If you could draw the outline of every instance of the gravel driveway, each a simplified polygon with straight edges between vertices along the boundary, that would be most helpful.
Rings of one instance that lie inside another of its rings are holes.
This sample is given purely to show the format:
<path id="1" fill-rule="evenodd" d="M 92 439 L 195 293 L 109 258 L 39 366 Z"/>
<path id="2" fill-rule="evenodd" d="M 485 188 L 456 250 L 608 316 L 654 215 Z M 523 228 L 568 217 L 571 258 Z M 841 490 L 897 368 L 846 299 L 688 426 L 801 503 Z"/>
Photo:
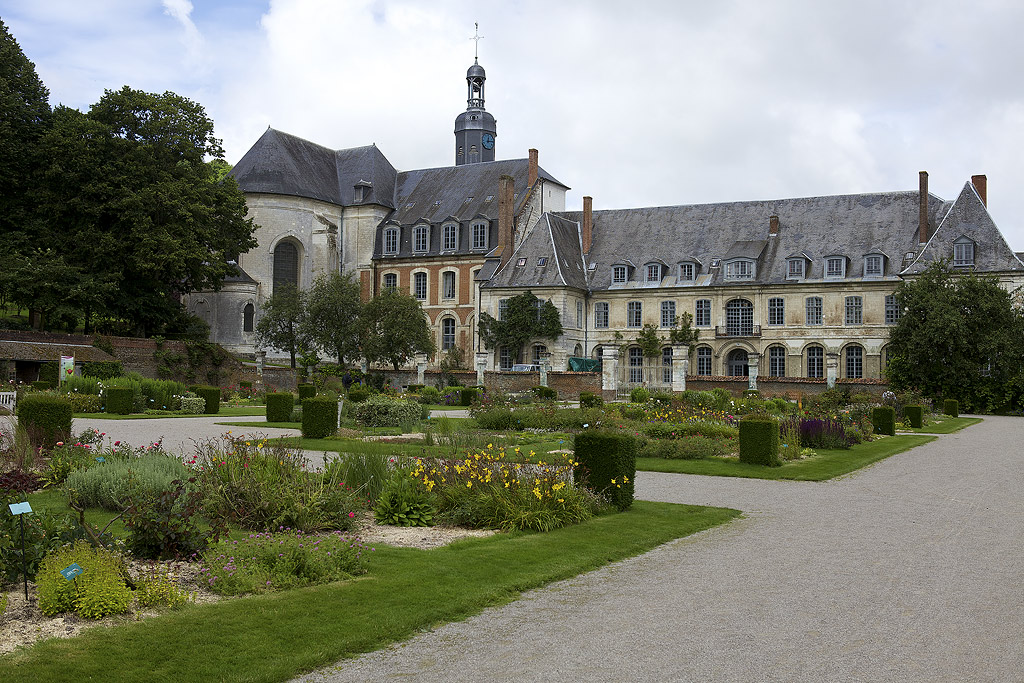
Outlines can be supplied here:
<path id="1" fill-rule="evenodd" d="M 637 493 L 643 499 L 735 507 L 748 513 L 742 519 L 660 547 L 641 556 L 525 594 L 520 600 L 299 679 L 316 681 L 1024 681 L 1024 477 L 1019 449 L 1024 440 L 1024 419 L 989 417 L 982 423 L 828 483 L 781 482 L 638 472 Z"/>

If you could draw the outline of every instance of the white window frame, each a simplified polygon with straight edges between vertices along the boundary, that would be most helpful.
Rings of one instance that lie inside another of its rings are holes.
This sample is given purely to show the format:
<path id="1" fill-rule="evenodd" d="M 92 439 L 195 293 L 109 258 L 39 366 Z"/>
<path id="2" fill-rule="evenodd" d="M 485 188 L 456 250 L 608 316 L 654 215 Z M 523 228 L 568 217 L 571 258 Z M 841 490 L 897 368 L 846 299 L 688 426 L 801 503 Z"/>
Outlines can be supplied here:
<path id="1" fill-rule="evenodd" d="M 450 252 L 456 250 L 458 246 L 458 228 L 457 224 L 451 223 L 447 223 L 442 226 L 442 251 Z"/>
<path id="2" fill-rule="evenodd" d="M 392 227 L 384 229 L 383 244 L 383 253 L 386 255 L 392 255 L 397 254 L 399 250 L 400 232 L 398 228 Z"/>
<path id="3" fill-rule="evenodd" d="M 418 301 L 427 301 L 429 292 L 429 275 L 424 271 L 417 271 L 412 274 L 412 287 L 411 287 L 413 295 Z M 423 295 L 421 298 L 418 285 L 422 275 L 423 289 Z"/>
<path id="4" fill-rule="evenodd" d="M 805 325 L 810 326 L 819 326 L 823 325 L 823 301 L 822 297 L 813 296 L 805 298 Z"/>
<path id="5" fill-rule="evenodd" d="M 884 275 L 885 261 L 884 256 L 880 254 L 869 254 L 864 257 L 864 277 L 881 277 Z M 872 269 L 872 264 L 877 264 L 877 269 Z"/>
<path id="6" fill-rule="evenodd" d="M 382 290 L 386 291 L 391 290 L 397 290 L 399 281 L 398 274 L 390 272 L 388 273 L 384 273 L 381 280 L 382 284 Z M 387 283 L 389 278 L 394 278 L 394 285 L 388 285 Z"/>
<path id="7" fill-rule="evenodd" d="M 497 319 L 502 322 L 505 319 L 508 307 L 508 301 L 510 301 L 506 298 L 498 300 L 498 314 Z"/>
<path id="8" fill-rule="evenodd" d="M 694 318 L 696 327 L 711 327 L 711 299 L 698 299 L 695 303 L 695 313 Z M 701 316 L 703 313 L 705 317 L 702 322 Z"/>
<path id="9" fill-rule="evenodd" d="M 846 275 L 846 258 L 839 256 L 825 258 L 825 279 L 843 279 Z"/>
<path id="10" fill-rule="evenodd" d="M 679 280 L 685 282 L 690 282 L 695 281 L 697 269 L 696 268 L 696 264 L 692 262 L 683 262 L 679 264 Z"/>
<path id="11" fill-rule="evenodd" d="M 781 297 L 772 297 L 768 299 L 768 319 L 767 324 L 771 326 L 781 326 L 785 324 L 785 300 Z"/>
<path id="12" fill-rule="evenodd" d="M 976 250 L 976 246 L 974 241 L 966 237 L 962 237 L 953 242 L 953 266 L 962 268 L 975 266 Z"/>
<path id="13" fill-rule="evenodd" d="M 623 265 L 614 265 L 612 268 L 612 283 L 624 283 L 628 281 L 629 275 L 627 266 Z"/>
<path id="14" fill-rule="evenodd" d="M 442 271 L 442 294 L 441 298 L 447 300 L 454 300 L 457 296 L 457 284 L 458 280 L 456 272 L 452 270 Z M 449 278 L 451 286 L 449 291 Z"/>
<path id="15" fill-rule="evenodd" d="M 642 319 L 643 307 L 641 301 L 631 301 L 627 303 L 627 327 L 633 329 L 642 327 Z"/>
<path id="16" fill-rule="evenodd" d="M 787 262 L 786 279 L 795 280 L 800 280 L 804 279 L 806 272 L 806 260 L 803 258 L 789 258 Z M 799 266 L 798 268 L 794 269 L 794 266 Z"/>
<path id="17" fill-rule="evenodd" d="M 863 325 L 863 298 L 858 295 L 845 296 L 844 309 L 844 324 L 850 326 Z"/>
<path id="18" fill-rule="evenodd" d="M 646 271 L 646 283 L 660 283 L 662 278 L 662 264 L 658 263 L 647 263 L 645 271 Z"/>
<path id="19" fill-rule="evenodd" d="M 671 328 L 675 326 L 676 316 L 676 302 L 673 300 L 664 300 L 661 302 L 660 313 L 660 323 L 662 328 Z"/>
<path id="20" fill-rule="evenodd" d="M 423 224 L 414 226 L 413 231 L 413 253 L 425 253 L 429 250 L 430 234 L 430 229 L 428 225 L 421 225 Z"/>
<path id="21" fill-rule="evenodd" d="M 725 263 L 725 280 L 753 280 L 756 276 L 756 271 L 755 262 L 750 259 L 734 259 Z"/>
<path id="22" fill-rule="evenodd" d="M 596 302 L 594 310 L 595 322 L 595 329 L 605 329 L 609 328 L 609 302 Z"/>
<path id="23" fill-rule="evenodd" d="M 472 250 L 486 250 L 488 247 L 488 231 L 489 225 L 484 222 L 476 222 L 472 224 Z"/>

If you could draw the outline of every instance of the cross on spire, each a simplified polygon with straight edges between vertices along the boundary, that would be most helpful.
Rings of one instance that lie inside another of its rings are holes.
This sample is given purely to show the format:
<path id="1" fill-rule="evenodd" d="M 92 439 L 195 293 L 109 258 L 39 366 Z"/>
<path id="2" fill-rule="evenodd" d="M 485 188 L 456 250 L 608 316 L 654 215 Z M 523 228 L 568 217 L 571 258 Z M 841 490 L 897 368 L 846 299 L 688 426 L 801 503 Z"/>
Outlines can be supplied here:
<path id="1" fill-rule="evenodd" d="M 478 54 L 479 40 L 485 37 L 484 36 L 480 36 L 478 30 L 478 23 L 474 21 L 475 31 L 475 35 L 469 39 L 476 41 L 475 42 L 474 59 L 474 63 L 478 63 Z"/>

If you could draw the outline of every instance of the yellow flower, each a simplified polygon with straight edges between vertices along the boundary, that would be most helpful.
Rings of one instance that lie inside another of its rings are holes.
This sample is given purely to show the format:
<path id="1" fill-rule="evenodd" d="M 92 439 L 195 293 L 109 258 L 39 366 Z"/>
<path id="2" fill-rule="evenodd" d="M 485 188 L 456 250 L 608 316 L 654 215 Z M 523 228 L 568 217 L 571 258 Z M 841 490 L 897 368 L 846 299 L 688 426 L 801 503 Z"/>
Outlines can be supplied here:
<path id="1" fill-rule="evenodd" d="M 467 489 L 472 487 L 472 482 L 470 481 L 469 480 L 466 484 Z"/>

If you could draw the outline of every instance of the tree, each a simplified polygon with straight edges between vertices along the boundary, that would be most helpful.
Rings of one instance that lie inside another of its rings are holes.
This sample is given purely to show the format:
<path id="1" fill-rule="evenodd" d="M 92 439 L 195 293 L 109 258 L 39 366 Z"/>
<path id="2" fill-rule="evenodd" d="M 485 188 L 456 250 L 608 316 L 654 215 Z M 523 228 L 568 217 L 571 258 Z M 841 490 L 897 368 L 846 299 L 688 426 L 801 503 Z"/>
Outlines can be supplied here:
<path id="1" fill-rule="evenodd" d="M 369 363 L 390 363 L 396 370 L 407 363 L 416 353 L 432 354 L 437 349 L 426 318 L 419 301 L 407 293 L 395 290 L 385 290 L 367 303 L 364 310 L 362 344 L 363 354 Z"/>
<path id="2" fill-rule="evenodd" d="M 649 323 L 644 325 L 637 338 L 637 342 L 644 357 L 649 358 L 656 358 L 661 355 L 661 350 L 663 343 L 663 339 L 658 335 L 656 326 Z"/>
<path id="3" fill-rule="evenodd" d="M 523 346 L 530 340 L 539 338 L 555 340 L 563 333 L 559 312 L 550 301 L 544 301 L 535 296 L 530 290 L 508 299 L 504 316 L 499 320 L 485 312 L 480 315 L 479 332 L 487 348 L 507 347 L 515 352 L 516 363 L 520 360 Z"/>
<path id="4" fill-rule="evenodd" d="M 302 327 L 304 312 L 303 294 L 293 286 L 280 287 L 264 305 L 262 314 L 255 327 L 257 343 L 261 346 L 289 351 L 290 357 L 290 368 L 296 369 L 296 354 L 304 341 L 300 331 Z"/>
<path id="5" fill-rule="evenodd" d="M 347 361 L 355 361 L 360 355 L 360 343 L 361 319 L 363 311 L 359 283 L 349 274 L 342 275 L 336 272 L 318 276 L 311 287 L 305 294 L 305 312 L 301 334 L 315 347 L 327 354 L 335 356 L 339 364 L 345 365 Z"/>
<path id="6" fill-rule="evenodd" d="M 980 411 L 1019 407 L 1024 383 L 1024 354 L 1019 345 L 1024 332 L 1024 314 L 1014 304 L 1011 294 L 1001 287 L 995 278 L 954 271 L 946 261 L 932 265 L 916 278 L 901 283 L 896 292 L 897 302 L 902 312 L 899 322 L 891 331 L 888 349 L 889 361 L 886 373 L 894 390 L 917 389 L 930 397 L 957 398 L 964 409 Z"/>
<path id="7" fill-rule="evenodd" d="M 699 337 L 699 331 L 692 327 L 693 317 L 689 312 L 685 312 L 680 315 L 675 316 L 672 327 L 669 332 L 669 340 L 674 344 L 680 344 L 692 347 Z"/>

